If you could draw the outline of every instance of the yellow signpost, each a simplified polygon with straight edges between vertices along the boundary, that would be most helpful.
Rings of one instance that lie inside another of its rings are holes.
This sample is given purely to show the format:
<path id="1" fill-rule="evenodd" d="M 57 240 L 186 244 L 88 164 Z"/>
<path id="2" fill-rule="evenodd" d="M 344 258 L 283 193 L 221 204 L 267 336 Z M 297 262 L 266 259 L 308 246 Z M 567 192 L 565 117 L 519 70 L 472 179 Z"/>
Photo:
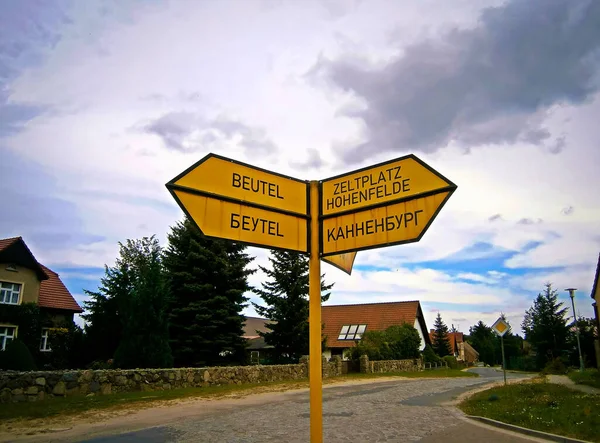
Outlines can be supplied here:
<path id="1" fill-rule="evenodd" d="M 503 341 L 503 337 L 510 329 L 510 325 L 500 316 L 492 326 L 492 330 L 500 337 L 501 341 L 502 361 L 504 381 L 505 386 L 507 384 L 506 375 L 506 365 L 504 347 Z"/>
<path id="2" fill-rule="evenodd" d="M 343 253 L 349 251 L 355 251 L 418 241 L 430 225 L 433 220 L 450 196 L 450 192 L 446 191 L 440 193 L 379 207 L 327 218 L 322 221 L 323 240 L 322 251 L 323 255 Z"/>
<path id="3" fill-rule="evenodd" d="M 322 260 L 345 272 L 351 276 L 351 273 L 356 255 L 356 251 L 347 253 L 322 257 Z"/>
<path id="4" fill-rule="evenodd" d="M 297 179 L 242 163 L 213 154 L 209 154 L 175 178 L 166 186 L 170 189 L 198 192 L 221 199 L 228 199 L 264 207 L 281 212 L 287 212 L 303 216 L 308 215 L 308 193 L 306 181 Z"/>
<path id="5" fill-rule="evenodd" d="M 432 192 L 438 192 L 442 190 L 453 191 L 457 188 L 454 184 L 413 155 L 403 157 L 327 179 L 322 181 L 321 200 L 321 210 L 324 217 L 336 214 L 353 212 L 357 210 L 418 196 L 422 196 Z"/>
<path id="6" fill-rule="evenodd" d="M 270 247 L 302 252 L 308 252 L 308 242 L 307 219 L 233 202 L 177 190 L 173 190 L 173 194 L 176 199 L 200 228 L 204 235 L 212 237 L 227 239 L 263 247 Z"/>
<path id="7" fill-rule="evenodd" d="M 312 443 L 322 443 L 321 290 L 321 259 L 351 275 L 357 251 L 367 249 L 419 241 L 456 188 L 454 184 L 413 155 L 403 157 L 321 181 L 304 181 L 242 163 L 213 154 L 209 154 L 165 185 L 181 208 L 206 236 L 227 239 L 259 247 L 288 250 L 309 254 L 309 330 L 310 434 Z"/>

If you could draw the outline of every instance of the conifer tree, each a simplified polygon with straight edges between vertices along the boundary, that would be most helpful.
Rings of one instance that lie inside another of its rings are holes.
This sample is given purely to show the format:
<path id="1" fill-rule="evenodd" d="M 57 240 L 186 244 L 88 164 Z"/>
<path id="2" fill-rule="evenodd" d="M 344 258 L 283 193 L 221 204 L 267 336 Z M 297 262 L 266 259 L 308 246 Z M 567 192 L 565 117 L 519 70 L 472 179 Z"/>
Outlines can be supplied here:
<path id="1" fill-rule="evenodd" d="M 442 320 L 440 313 L 438 311 L 438 314 L 434 324 L 433 345 L 433 349 L 439 357 L 443 357 L 447 355 L 451 355 L 452 352 L 448 334 L 448 328 Z"/>
<path id="2" fill-rule="evenodd" d="M 166 311 L 168 295 L 161 258 L 162 251 L 157 238 L 153 237 L 136 240 L 128 240 L 125 245 L 120 245 L 120 257 L 116 262 L 124 267 L 130 287 L 124 288 L 126 292 L 117 298 L 119 319 L 122 327 L 122 336 L 115 353 L 114 363 L 116 367 L 125 368 L 155 368 L 172 367 L 173 361 L 168 339 L 168 324 Z"/>
<path id="3" fill-rule="evenodd" d="M 308 257 L 296 252 L 272 251 L 272 255 L 269 259 L 272 268 L 259 267 L 267 276 L 270 280 L 262 283 L 263 289 L 252 289 L 264 300 L 265 306 L 253 303 L 257 313 L 273 322 L 265 326 L 270 331 L 259 334 L 265 338 L 266 343 L 273 346 L 275 350 L 275 359 L 281 362 L 297 362 L 302 355 L 308 355 L 309 351 L 309 288 Z M 321 302 L 327 301 L 330 294 L 325 292 L 330 290 L 334 286 L 325 284 L 323 280 L 324 274 L 321 278 Z"/>
<path id="4" fill-rule="evenodd" d="M 240 363 L 244 361 L 246 341 L 242 336 L 245 318 L 241 313 L 248 299 L 244 294 L 250 289 L 247 279 L 255 270 L 247 268 L 254 258 L 246 254 L 244 245 L 230 241 L 211 239 L 204 236 L 193 222 L 186 217 L 183 222 L 178 222 L 168 235 L 169 244 L 164 255 L 164 260 L 171 296 L 169 311 L 171 345 L 176 366 L 183 367 Z"/>
<path id="5" fill-rule="evenodd" d="M 568 347 L 568 340 L 569 332 L 566 318 L 567 314 L 568 308 L 563 308 L 563 302 L 558 302 L 558 295 L 557 291 L 553 289 L 551 283 L 546 283 L 544 291 L 537 296 L 531 308 L 526 311 L 524 319 L 522 323 L 522 328 L 525 332 L 525 338 L 532 346 L 535 349 L 539 368 L 543 367 L 547 362 L 560 357 L 564 357 Z"/>

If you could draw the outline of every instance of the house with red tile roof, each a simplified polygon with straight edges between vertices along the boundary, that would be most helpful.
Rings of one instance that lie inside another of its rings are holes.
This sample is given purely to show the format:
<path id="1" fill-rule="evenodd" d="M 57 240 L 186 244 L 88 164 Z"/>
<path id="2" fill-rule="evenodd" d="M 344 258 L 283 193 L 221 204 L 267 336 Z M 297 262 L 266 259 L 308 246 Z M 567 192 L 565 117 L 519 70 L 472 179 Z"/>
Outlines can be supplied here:
<path id="1" fill-rule="evenodd" d="M 338 355 L 345 359 L 345 351 L 355 346 L 365 332 L 372 331 L 383 331 L 391 326 L 407 323 L 413 326 L 418 332 L 421 339 L 420 351 L 424 349 L 426 345 L 431 343 L 422 310 L 419 301 L 404 301 L 402 302 L 370 303 L 366 304 L 331 305 L 322 306 L 322 313 L 323 333 L 326 338 L 326 344 L 323 355 L 328 358 Z"/>
<path id="2" fill-rule="evenodd" d="M 19 327 L 23 327 L 10 318 L 2 318 L 2 315 L 10 317 L 11 306 L 17 306 L 27 303 L 36 303 L 47 320 L 40 331 L 40 352 L 50 351 L 48 340 L 48 328 L 58 325 L 64 322 L 72 322 L 74 314 L 83 312 L 56 272 L 39 263 L 21 237 L 0 239 L 0 304 L 2 308 L 0 312 L 0 350 L 4 350 L 7 343 L 18 337 Z"/>
<path id="3" fill-rule="evenodd" d="M 470 363 L 478 361 L 479 354 L 469 343 L 464 340 L 464 334 L 461 332 L 450 332 L 448 334 L 447 333 L 451 348 L 451 354 L 459 361 Z M 432 344 L 434 340 L 434 329 L 430 329 L 429 336 Z"/>

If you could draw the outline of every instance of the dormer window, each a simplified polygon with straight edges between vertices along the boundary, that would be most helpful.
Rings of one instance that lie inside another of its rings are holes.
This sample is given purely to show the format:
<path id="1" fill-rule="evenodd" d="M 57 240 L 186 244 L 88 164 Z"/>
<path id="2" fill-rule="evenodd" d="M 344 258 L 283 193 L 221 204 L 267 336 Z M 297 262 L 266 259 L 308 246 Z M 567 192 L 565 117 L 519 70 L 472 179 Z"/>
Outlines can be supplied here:
<path id="1" fill-rule="evenodd" d="M 5 269 L 8 271 L 17 272 L 17 268 L 15 264 L 8 264 Z"/>
<path id="2" fill-rule="evenodd" d="M 358 325 L 346 325 L 342 326 L 340 333 L 337 340 L 360 340 L 365 332 L 367 325 L 361 324 L 363 325 Z"/>
<path id="3" fill-rule="evenodd" d="M 17 305 L 19 304 L 21 288 L 21 284 L 15 283 L 4 282 L 0 282 L 0 304 L 10 304 Z"/>

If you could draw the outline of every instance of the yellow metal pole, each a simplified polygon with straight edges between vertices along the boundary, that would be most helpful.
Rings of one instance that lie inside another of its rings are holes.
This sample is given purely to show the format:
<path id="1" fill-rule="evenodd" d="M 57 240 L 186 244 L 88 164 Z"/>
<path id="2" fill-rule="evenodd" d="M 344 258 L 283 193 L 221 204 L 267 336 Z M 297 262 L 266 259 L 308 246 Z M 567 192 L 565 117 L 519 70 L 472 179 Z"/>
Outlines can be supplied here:
<path id="1" fill-rule="evenodd" d="M 321 282 L 319 228 L 319 194 L 318 181 L 310 181 L 310 241 L 311 247 L 309 265 L 309 371 L 310 393 L 310 443 L 322 443 L 323 439 L 322 420 L 322 374 L 321 329 Z"/>

